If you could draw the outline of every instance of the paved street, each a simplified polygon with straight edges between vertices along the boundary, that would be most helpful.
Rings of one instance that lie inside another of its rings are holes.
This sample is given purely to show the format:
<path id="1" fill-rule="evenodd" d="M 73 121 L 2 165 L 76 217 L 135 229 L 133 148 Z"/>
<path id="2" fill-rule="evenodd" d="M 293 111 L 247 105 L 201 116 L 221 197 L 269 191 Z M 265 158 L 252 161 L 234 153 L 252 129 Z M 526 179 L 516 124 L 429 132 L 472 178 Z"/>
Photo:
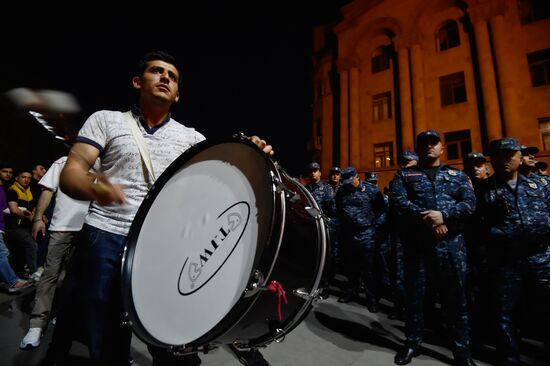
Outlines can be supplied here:
<path id="1" fill-rule="evenodd" d="M 372 314 L 361 304 L 356 303 L 342 304 L 338 303 L 335 296 L 329 298 L 317 304 L 306 319 L 280 343 L 274 343 L 262 351 L 266 359 L 274 366 L 296 365 L 305 366 L 326 366 L 393 365 L 393 356 L 403 340 L 403 322 L 398 320 L 389 320 L 386 315 L 389 309 L 387 303 L 383 302 L 379 313 Z M 36 366 L 44 356 L 52 331 L 51 326 L 42 339 L 42 345 L 37 349 L 30 351 L 20 351 L 18 345 L 28 326 L 28 316 L 34 291 L 29 288 L 25 293 L 17 296 L 0 293 L 0 366 Z M 414 359 L 411 365 L 448 365 L 452 363 L 452 354 L 439 343 L 442 337 L 428 331 L 422 355 Z M 219 348 L 206 355 L 201 355 L 202 365 L 233 366 L 241 365 L 225 348 Z M 132 343 L 132 355 L 136 366 L 144 366 L 152 364 L 145 345 L 135 336 Z M 521 345 L 526 351 L 525 362 L 530 365 L 543 366 L 542 362 L 535 359 L 542 351 L 540 343 L 533 341 Z M 87 348 L 75 342 L 71 351 L 71 364 L 77 366 L 89 365 L 86 359 Z M 479 366 L 491 364 L 493 355 L 490 346 L 476 351 L 475 356 Z"/>

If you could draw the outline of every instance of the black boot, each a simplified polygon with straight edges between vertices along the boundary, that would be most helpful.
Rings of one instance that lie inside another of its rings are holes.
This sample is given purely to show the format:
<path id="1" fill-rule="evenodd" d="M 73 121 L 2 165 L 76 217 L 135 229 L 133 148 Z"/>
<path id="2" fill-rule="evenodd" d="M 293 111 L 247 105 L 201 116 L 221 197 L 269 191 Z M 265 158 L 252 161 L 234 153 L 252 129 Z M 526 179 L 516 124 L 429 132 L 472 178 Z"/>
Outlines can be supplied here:
<path id="1" fill-rule="evenodd" d="M 412 360 L 412 358 L 418 356 L 420 353 L 417 347 L 406 346 L 396 354 L 394 359 L 394 363 L 397 365 L 404 365 L 409 364 Z"/>
<path id="2" fill-rule="evenodd" d="M 352 291 L 347 291 L 344 295 L 339 298 L 338 301 L 340 303 L 348 303 L 355 300 L 356 296 L 354 292 Z"/>

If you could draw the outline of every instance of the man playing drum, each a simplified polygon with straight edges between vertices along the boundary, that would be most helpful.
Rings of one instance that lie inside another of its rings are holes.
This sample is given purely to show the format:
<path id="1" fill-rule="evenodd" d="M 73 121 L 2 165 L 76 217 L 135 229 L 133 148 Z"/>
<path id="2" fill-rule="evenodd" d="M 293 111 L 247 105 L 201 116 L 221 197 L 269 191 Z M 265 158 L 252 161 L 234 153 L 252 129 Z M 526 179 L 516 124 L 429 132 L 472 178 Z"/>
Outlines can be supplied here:
<path id="1" fill-rule="evenodd" d="M 132 83 L 138 94 L 138 102 L 131 111 L 126 113 L 102 110 L 90 116 L 80 131 L 61 176 L 61 188 L 73 198 L 92 201 L 75 255 L 75 262 L 68 276 L 66 294 L 58 316 L 52 343 L 48 352 L 47 362 L 58 363 L 64 360 L 70 348 L 72 339 L 82 337 L 87 341 L 91 360 L 102 365 L 123 365 L 128 363 L 131 337 L 131 329 L 123 325 L 120 282 L 121 264 L 126 237 L 137 210 L 147 194 L 155 175 L 159 176 L 180 154 L 204 139 L 202 134 L 175 121 L 170 114 L 171 105 L 179 100 L 180 72 L 173 57 L 162 51 L 147 53 L 140 61 Z M 177 356 L 164 349 L 149 345 L 154 365 L 198 365 L 201 361 L 196 354 Z M 260 352 L 253 350 L 239 355 L 242 364 L 267 365 Z M 251 140 L 267 154 L 273 155 L 272 147 L 255 135 Z M 99 157 L 102 175 L 90 177 L 88 170 Z M 149 151 L 150 158 L 144 152 Z"/>

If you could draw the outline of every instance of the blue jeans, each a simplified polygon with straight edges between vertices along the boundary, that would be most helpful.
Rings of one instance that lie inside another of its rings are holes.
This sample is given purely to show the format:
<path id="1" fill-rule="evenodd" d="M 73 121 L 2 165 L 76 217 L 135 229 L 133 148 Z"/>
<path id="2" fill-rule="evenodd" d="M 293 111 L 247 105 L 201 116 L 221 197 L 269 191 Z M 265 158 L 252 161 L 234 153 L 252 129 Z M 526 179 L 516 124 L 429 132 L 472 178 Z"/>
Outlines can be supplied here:
<path id="1" fill-rule="evenodd" d="M 123 312 L 121 294 L 121 264 L 126 236 L 110 233 L 88 225 L 84 225 L 79 238 L 73 260 L 68 269 L 66 286 L 53 337 L 48 354 L 56 360 L 61 360 L 68 355 L 73 338 L 81 340 L 88 344 L 91 362 L 103 365 L 122 365 L 127 364 L 130 350 L 131 334 L 131 329 L 123 324 Z"/>
<path id="2" fill-rule="evenodd" d="M 9 256 L 9 250 L 6 246 L 4 240 L 4 234 L 0 232 L 0 281 L 7 283 L 10 286 L 14 285 L 18 279 L 8 260 Z"/>

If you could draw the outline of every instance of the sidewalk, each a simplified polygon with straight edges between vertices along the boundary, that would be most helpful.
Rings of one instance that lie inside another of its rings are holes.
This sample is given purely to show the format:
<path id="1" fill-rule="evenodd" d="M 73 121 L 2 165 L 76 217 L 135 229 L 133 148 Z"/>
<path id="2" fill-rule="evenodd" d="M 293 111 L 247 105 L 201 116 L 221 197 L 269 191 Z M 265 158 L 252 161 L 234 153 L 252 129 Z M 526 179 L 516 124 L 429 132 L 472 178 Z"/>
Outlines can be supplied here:
<path id="1" fill-rule="evenodd" d="M 389 309 L 387 302 L 381 304 L 379 313 L 371 314 L 363 305 L 353 302 L 346 304 L 339 304 L 334 295 L 317 304 L 305 320 L 280 343 L 273 343 L 261 351 L 265 358 L 274 366 L 357 366 L 361 365 L 378 366 L 393 366 L 393 357 L 403 341 L 403 322 L 398 320 L 389 320 L 386 315 Z M 44 356 L 53 330 L 52 325 L 48 328 L 40 347 L 31 351 L 20 351 L 18 345 L 28 328 L 28 314 L 31 309 L 34 292 L 32 288 L 16 296 L 0 293 L 0 366 L 36 366 Z M 424 345 L 423 354 L 413 360 L 411 366 L 452 365 L 452 352 L 437 344 L 441 338 L 427 332 L 427 341 Z M 203 366 L 236 366 L 241 365 L 237 359 L 223 347 L 201 356 Z M 147 366 L 151 364 L 151 359 L 144 343 L 134 336 L 132 343 L 132 355 L 135 361 L 134 366 Z M 71 351 L 71 366 L 87 366 L 87 348 L 75 342 Z M 487 347 L 475 354 L 476 362 L 481 366 L 490 364 L 493 356 L 492 351 Z M 542 362 L 525 357 L 524 362 L 530 365 L 543 366 Z M 539 352 L 540 345 L 535 342 L 531 346 L 533 353 Z"/>

